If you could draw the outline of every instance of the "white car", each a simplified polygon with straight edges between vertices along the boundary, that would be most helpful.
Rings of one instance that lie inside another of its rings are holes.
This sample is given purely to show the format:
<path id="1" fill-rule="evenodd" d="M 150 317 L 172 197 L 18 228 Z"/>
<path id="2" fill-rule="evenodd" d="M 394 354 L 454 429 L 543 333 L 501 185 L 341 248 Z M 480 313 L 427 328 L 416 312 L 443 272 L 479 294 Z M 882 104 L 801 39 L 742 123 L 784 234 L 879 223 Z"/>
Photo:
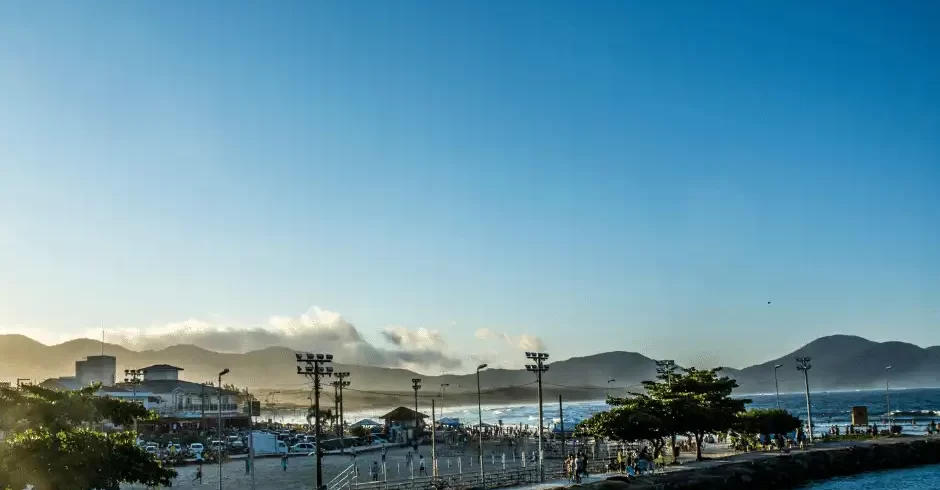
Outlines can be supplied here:
<path id="1" fill-rule="evenodd" d="M 159 453 L 159 447 L 155 444 L 149 444 L 145 447 L 145 451 L 150 454 L 155 455 Z"/>
<path id="2" fill-rule="evenodd" d="M 315 451 L 315 445 L 311 443 L 307 442 L 301 442 L 303 443 L 298 443 L 290 447 L 290 452 L 299 453 L 310 453 Z"/>
<path id="3" fill-rule="evenodd" d="M 202 455 L 205 449 L 202 443 L 193 443 L 188 448 L 189 452 L 193 454 L 196 459 L 202 459 Z"/>

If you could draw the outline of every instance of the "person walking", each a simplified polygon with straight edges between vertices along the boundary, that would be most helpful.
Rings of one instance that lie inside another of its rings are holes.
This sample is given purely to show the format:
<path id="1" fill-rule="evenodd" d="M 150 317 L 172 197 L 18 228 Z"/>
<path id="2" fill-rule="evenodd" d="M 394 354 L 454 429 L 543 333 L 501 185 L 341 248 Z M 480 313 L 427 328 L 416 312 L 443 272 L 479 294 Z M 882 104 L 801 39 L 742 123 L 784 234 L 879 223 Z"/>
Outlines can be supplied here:
<path id="1" fill-rule="evenodd" d="M 425 461 L 423 457 L 423 455 L 419 455 L 419 476 L 423 475 L 427 476 L 426 470 L 425 467 Z"/>
<path id="2" fill-rule="evenodd" d="M 249 475 L 251 470 L 250 466 L 251 464 L 250 458 L 245 458 L 245 475 Z"/>
<path id="3" fill-rule="evenodd" d="M 282 471 L 285 472 L 287 471 L 288 461 L 288 456 L 284 453 L 281 458 L 281 463 Z"/>
<path id="4" fill-rule="evenodd" d="M 379 466 L 377 461 L 373 461 L 371 468 L 371 478 L 373 482 L 377 482 L 378 481 L 379 473 Z"/>
<path id="5" fill-rule="evenodd" d="M 203 467 L 201 463 L 200 463 L 193 478 L 193 482 L 195 482 L 198 480 L 199 484 L 203 484 Z"/>

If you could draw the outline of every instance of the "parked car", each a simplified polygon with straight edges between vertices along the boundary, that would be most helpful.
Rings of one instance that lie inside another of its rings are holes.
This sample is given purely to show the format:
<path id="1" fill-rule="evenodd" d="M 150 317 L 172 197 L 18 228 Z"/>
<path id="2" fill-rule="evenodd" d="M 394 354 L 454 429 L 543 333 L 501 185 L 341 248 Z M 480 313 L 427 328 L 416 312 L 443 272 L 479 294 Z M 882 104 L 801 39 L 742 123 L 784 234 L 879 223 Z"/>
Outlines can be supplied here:
<path id="1" fill-rule="evenodd" d="M 290 447 L 290 452 L 301 453 L 310 453 L 315 451 L 315 445 L 311 443 L 305 442 L 294 444 L 294 445 Z"/>
<path id="2" fill-rule="evenodd" d="M 194 443 L 189 446 L 188 450 L 192 455 L 192 456 L 198 460 L 202 460 L 202 455 L 205 450 L 203 443 Z"/>
<path id="3" fill-rule="evenodd" d="M 147 444 L 149 445 L 145 446 L 145 451 L 150 454 L 155 455 L 159 454 L 159 447 L 155 444 Z"/>

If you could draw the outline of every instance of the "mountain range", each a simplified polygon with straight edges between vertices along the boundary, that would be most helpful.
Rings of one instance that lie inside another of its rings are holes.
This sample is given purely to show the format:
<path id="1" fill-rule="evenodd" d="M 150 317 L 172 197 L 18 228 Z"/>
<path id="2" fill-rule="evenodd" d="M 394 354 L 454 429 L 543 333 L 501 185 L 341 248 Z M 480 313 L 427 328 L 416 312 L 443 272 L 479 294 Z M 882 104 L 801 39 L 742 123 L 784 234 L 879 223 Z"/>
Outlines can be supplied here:
<path id="1" fill-rule="evenodd" d="M 79 339 L 48 346 L 21 335 L 0 335 L 0 379 L 31 378 L 35 383 L 53 377 L 74 375 L 74 361 L 103 353 L 117 357 L 118 379 L 123 378 L 123 370 L 157 364 L 171 364 L 183 368 L 181 379 L 196 382 L 213 381 L 221 369 L 231 369 L 224 382 L 263 391 L 279 390 L 303 392 L 308 389 L 308 380 L 296 374 L 296 363 L 293 351 L 289 348 L 275 347 L 244 353 L 217 353 L 191 345 L 179 345 L 160 350 L 135 351 L 116 345 L 85 339 Z M 784 356 L 742 369 L 725 368 L 723 372 L 739 381 L 739 393 L 772 393 L 774 389 L 774 365 L 782 365 L 777 372 L 781 392 L 796 392 L 804 390 L 804 377 L 796 368 L 795 357 L 812 357 L 809 375 L 812 391 L 833 390 L 875 389 L 884 387 L 887 365 L 892 367 L 889 373 L 892 387 L 940 387 L 940 346 L 924 348 L 901 342 L 876 342 L 850 335 L 834 335 L 819 338 Z M 546 390 L 552 393 L 569 392 L 582 399 L 602 397 L 605 392 L 616 394 L 639 390 L 641 381 L 654 378 L 656 371 L 655 361 L 638 353 L 617 351 L 551 362 L 543 377 Z M 335 363 L 335 371 L 350 371 L 351 389 L 360 391 L 410 393 L 412 378 L 423 378 L 424 390 L 440 390 L 440 384 L 448 384 L 447 393 L 457 395 L 476 391 L 476 374 L 428 376 L 402 369 Z M 480 384 L 485 391 L 507 387 L 506 397 L 513 398 L 512 390 L 527 397 L 534 388 L 535 375 L 522 369 L 490 369 L 481 374 Z"/>

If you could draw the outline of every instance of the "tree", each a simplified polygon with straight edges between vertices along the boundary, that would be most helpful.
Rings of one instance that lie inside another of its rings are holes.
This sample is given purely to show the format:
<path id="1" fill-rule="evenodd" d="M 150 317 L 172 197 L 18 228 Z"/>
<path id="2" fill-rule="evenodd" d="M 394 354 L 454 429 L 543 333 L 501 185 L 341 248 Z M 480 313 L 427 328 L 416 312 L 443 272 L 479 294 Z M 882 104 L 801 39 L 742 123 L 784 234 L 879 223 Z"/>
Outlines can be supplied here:
<path id="1" fill-rule="evenodd" d="M 751 409 L 746 412 L 739 414 L 734 425 L 734 430 L 740 434 L 747 436 L 762 434 L 773 436 L 778 436 L 781 440 L 785 434 L 795 431 L 802 426 L 802 421 L 797 417 L 785 410 L 781 409 Z"/>
<path id="2" fill-rule="evenodd" d="M 705 370 L 690 368 L 681 373 L 672 375 L 670 383 L 644 383 L 651 398 L 660 400 L 667 406 L 674 421 L 676 432 L 692 434 L 696 441 L 696 460 L 702 460 L 701 448 L 705 434 L 728 431 L 733 428 L 739 414 L 745 410 L 745 406 L 751 400 L 731 398 L 732 393 L 737 384 L 732 378 L 719 376 L 720 368 Z"/>
<path id="3" fill-rule="evenodd" d="M 661 400 L 655 399 L 645 394 L 634 394 L 628 398 L 608 398 L 608 403 L 613 407 L 609 410 L 595 414 L 588 419 L 581 422 L 577 428 L 579 432 L 594 436 L 629 442 L 647 441 L 653 449 L 653 458 L 659 457 L 665 445 L 665 438 L 669 436 L 673 429 L 668 408 Z"/>
<path id="4" fill-rule="evenodd" d="M 0 445 L 0 489 L 21 489 L 31 485 L 39 490 L 118 490 L 122 482 L 169 486 L 176 471 L 161 468 L 156 460 L 136 445 L 136 437 L 132 432 L 120 431 L 107 433 L 94 430 L 94 426 L 109 421 L 116 425 L 128 425 L 135 419 L 148 420 L 156 416 L 137 403 L 95 396 L 98 386 L 94 385 L 80 390 L 60 392 L 36 386 L 29 386 L 19 390 L 0 388 L 0 429 L 10 434 L 5 444 Z"/>

